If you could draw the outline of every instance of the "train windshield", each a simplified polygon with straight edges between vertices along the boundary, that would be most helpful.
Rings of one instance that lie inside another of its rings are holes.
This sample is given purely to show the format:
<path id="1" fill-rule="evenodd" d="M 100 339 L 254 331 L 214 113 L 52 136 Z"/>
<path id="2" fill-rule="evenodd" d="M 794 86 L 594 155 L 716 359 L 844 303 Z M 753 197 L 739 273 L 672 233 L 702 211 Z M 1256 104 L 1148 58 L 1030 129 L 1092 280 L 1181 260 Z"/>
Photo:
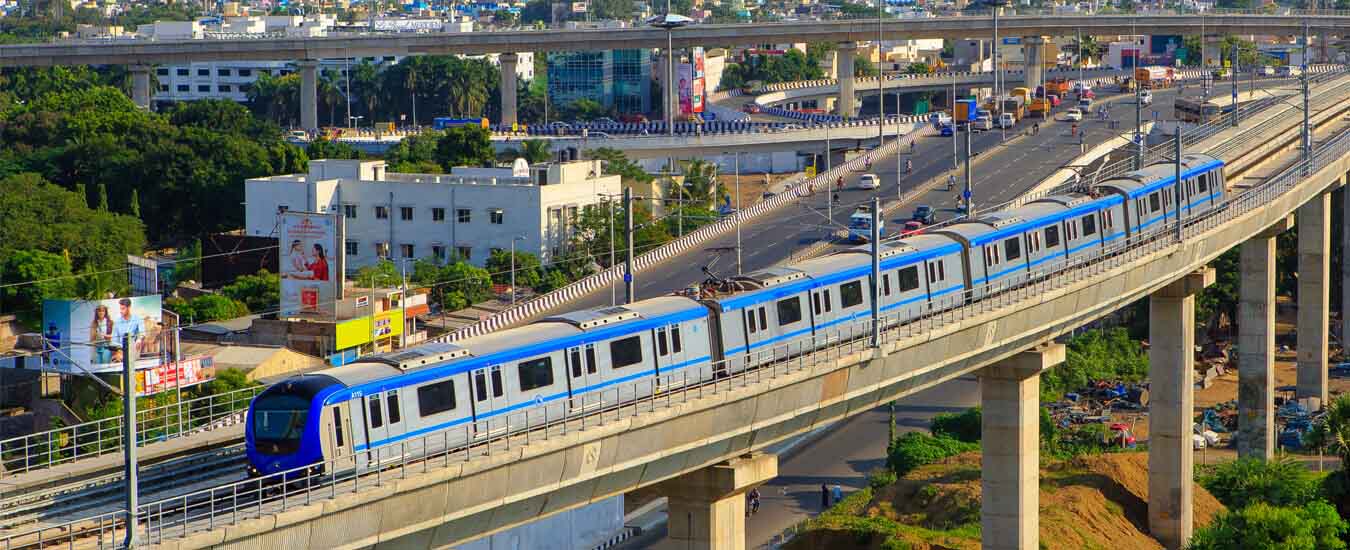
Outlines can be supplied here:
<path id="1" fill-rule="evenodd" d="M 253 435 L 259 451 L 268 454 L 289 454 L 298 450 L 309 413 L 310 400 L 302 395 L 279 393 L 260 396 L 254 404 L 253 417 Z"/>

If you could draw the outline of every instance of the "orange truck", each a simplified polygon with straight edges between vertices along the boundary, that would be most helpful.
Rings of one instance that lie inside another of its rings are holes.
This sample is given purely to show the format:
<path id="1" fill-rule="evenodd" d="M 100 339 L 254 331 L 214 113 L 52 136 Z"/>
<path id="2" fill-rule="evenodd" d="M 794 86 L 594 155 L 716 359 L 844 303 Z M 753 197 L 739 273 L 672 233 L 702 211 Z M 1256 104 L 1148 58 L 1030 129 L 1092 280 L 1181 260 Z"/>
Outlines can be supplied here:
<path id="1" fill-rule="evenodd" d="M 1135 73 L 1135 79 L 1139 85 L 1144 89 L 1157 89 L 1170 87 L 1174 79 L 1174 71 L 1171 67 L 1151 66 L 1147 67 L 1137 67 Z"/>
<path id="2" fill-rule="evenodd" d="M 1049 80 L 1045 83 L 1046 93 L 1049 95 L 1056 95 L 1061 97 L 1065 97 L 1071 88 L 1074 81 L 1062 77 Z"/>

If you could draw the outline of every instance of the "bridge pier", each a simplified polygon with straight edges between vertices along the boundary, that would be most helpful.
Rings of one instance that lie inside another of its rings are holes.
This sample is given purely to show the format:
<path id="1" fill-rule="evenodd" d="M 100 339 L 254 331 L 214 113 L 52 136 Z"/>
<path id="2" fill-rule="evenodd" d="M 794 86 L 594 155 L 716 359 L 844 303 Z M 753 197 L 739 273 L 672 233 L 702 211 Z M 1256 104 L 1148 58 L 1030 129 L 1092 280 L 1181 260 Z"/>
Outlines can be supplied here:
<path id="1" fill-rule="evenodd" d="M 300 120 L 302 129 L 308 131 L 318 130 L 317 90 L 318 68 L 319 64 L 318 60 L 306 59 L 297 62 L 301 78 L 300 101 Z"/>
<path id="2" fill-rule="evenodd" d="M 132 78 L 132 91 L 131 98 L 138 107 L 145 109 L 149 109 L 152 95 L 150 74 L 152 69 L 151 65 L 131 65 L 127 66 Z"/>
<path id="3" fill-rule="evenodd" d="M 1296 398 L 1316 398 L 1318 406 L 1327 402 L 1329 329 L 1328 325 L 1329 307 L 1330 209 L 1330 194 L 1325 192 L 1296 209 L 1296 220 L 1298 227 L 1298 289 Z"/>
<path id="4" fill-rule="evenodd" d="M 837 45 L 836 52 L 836 77 L 839 84 L 838 115 L 849 118 L 856 116 L 857 110 L 854 72 L 855 68 L 855 58 L 858 47 L 855 42 L 842 42 Z"/>
<path id="5" fill-rule="evenodd" d="M 513 126 L 517 121 L 517 84 L 516 67 L 518 60 L 518 55 L 513 52 L 501 53 L 498 57 L 501 74 L 501 112 L 500 123 L 505 126 Z"/>
<path id="6" fill-rule="evenodd" d="M 769 454 L 755 453 L 684 474 L 659 484 L 668 500 L 668 536 L 658 547 L 671 550 L 745 550 L 746 493 L 755 487 L 777 476 L 777 456 Z"/>
<path id="7" fill-rule="evenodd" d="M 1276 236 L 1292 227 L 1293 219 L 1288 217 L 1240 245 L 1240 280 L 1238 314 L 1238 428 L 1239 436 L 1237 443 L 1239 456 L 1268 460 L 1274 456 L 1274 361 Z"/>
<path id="8" fill-rule="evenodd" d="M 1022 38 L 1024 54 L 1024 84 L 1033 94 L 1037 87 L 1043 85 L 1044 65 L 1043 54 L 1046 41 L 1043 36 L 1031 36 Z"/>
<path id="9" fill-rule="evenodd" d="M 1350 292 L 1346 292 L 1350 289 L 1350 254 L 1342 253 L 1341 279 L 1342 291 L 1341 324 L 1341 340 L 1343 348 L 1350 347 Z M 1341 177 L 1340 191 L 1342 202 L 1342 238 L 1343 250 L 1350 250 L 1350 184 L 1350 173 Z"/>
<path id="10" fill-rule="evenodd" d="M 980 370 L 982 417 L 982 490 L 981 515 L 982 549 L 987 550 L 1035 550 L 1039 548 L 1039 377 L 1041 372 L 1064 361 L 1066 348 L 1061 344 L 1052 344 L 1020 353 Z"/>
<path id="11" fill-rule="evenodd" d="M 1207 267 L 1191 273 L 1153 292 L 1150 297 L 1149 342 L 1150 379 L 1149 430 L 1149 492 L 1148 513 L 1150 533 L 1169 550 L 1178 550 L 1190 540 L 1193 528 L 1193 459 L 1192 440 L 1193 408 L 1194 296 L 1215 281 L 1215 270 Z"/>

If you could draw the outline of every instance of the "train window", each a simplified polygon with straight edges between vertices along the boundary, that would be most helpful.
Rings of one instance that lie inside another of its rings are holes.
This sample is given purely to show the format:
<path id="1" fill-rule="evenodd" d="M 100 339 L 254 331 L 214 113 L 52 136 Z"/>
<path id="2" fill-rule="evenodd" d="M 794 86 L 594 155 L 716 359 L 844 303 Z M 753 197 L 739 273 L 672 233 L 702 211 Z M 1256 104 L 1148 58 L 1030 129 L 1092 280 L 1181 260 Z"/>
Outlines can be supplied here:
<path id="1" fill-rule="evenodd" d="M 900 292 L 907 292 L 919 288 L 919 282 L 917 266 L 910 266 L 898 271 L 898 280 Z"/>
<path id="2" fill-rule="evenodd" d="M 830 297 L 830 293 L 829 289 L 825 289 L 822 294 L 823 294 L 823 302 L 824 308 L 826 312 L 830 312 L 832 310 L 832 306 Z"/>
<path id="3" fill-rule="evenodd" d="M 500 366 L 492 366 L 490 373 L 492 385 L 492 393 L 493 397 L 502 397 L 503 393 L 503 387 L 502 376 Z"/>
<path id="4" fill-rule="evenodd" d="M 424 385 L 418 388 L 417 393 L 419 413 L 421 417 L 425 417 L 452 410 L 456 407 L 454 384 L 454 380 L 446 380 L 440 382 Z M 481 373 L 478 373 L 478 380 L 482 380 Z M 484 388 L 480 385 L 480 390 Z"/>
<path id="5" fill-rule="evenodd" d="M 585 351 L 586 361 L 586 369 L 588 374 L 595 374 L 597 371 L 597 364 L 594 344 L 588 344 Z"/>
<path id="6" fill-rule="evenodd" d="M 579 348 L 572 348 L 569 353 L 571 366 L 571 376 L 575 378 L 582 376 L 582 363 L 581 354 Z"/>
<path id="7" fill-rule="evenodd" d="M 518 368 L 520 391 L 524 392 L 552 385 L 554 381 L 551 357 L 547 356 L 519 363 Z"/>
<path id="8" fill-rule="evenodd" d="M 820 315 L 821 313 L 820 294 L 816 293 L 812 295 L 813 310 L 815 315 Z"/>
<path id="9" fill-rule="evenodd" d="M 1059 246 L 1059 226 L 1051 226 L 1044 229 L 1046 246 L 1051 247 Z"/>
<path id="10" fill-rule="evenodd" d="M 777 309 L 778 321 L 779 327 L 798 322 L 802 319 L 800 300 L 798 297 L 791 297 L 778 301 L 776 305 Z"/>
<path id="11" fill-rule="evenodd" d="M 397 393 L 391 391 L 386 398 L 386 403 L 388 411 L 389 420 L 389 424 L 395 424 L 401 422 L 401 411 L 398 400 Z"/>
<path id="12" fill-rule="evenodd" d="M 1150 194 L 1148 198 L 1150 210 L 1155 212 L 1161 209 L 1159 194 L 1157 192 Z"/>
<path id="13" fill-rule="evenodd" d="M 669 355 L 669 350 L 666 335 L 666 330 L 664 327 L 660 327 L 655 330 L 658 353 L 658 356 L 663 357 Z"/>
<path id="14" fill-rule="evenodd" d="M 845 308 L 857 306 L 863 303 L 863 292 L 861 286 L 861 281 L 854 281 L 840 286 L 841 306 Z"/>
<path id="15" fill-rule="evenodd" d="M 945 262 L 940 260 L 937 262 L 938 274 L 938 281 L 945 281 Z"/>
<path id="16" fill-rule="evenodd" d="M 630 337 L 610 342 L 610 348 L 612 368 L 617 369 L 641 363 L 643 360 L 640 336 Z"/>
<path id="17" fill-rule="evenodd" d="M 763 307 L 758 308 L 759 325 L 761 330 L 766 330 L 767 328 L 766 313 L 766 309 L 767 308 Z"/>
<path id="18" fill-rule="evenodd" d="M 889 274 L 883 274 L 882 280 L 883 286 L 883 291 L 884 295 L 889 296 L 891 295 L 891 288 L 890 283 Z"/>
<path id="19" fill-rule="evenodd" d="M 1006 259 L 1010 261 L 1013 260 L 1017 260 L 1021 254 L 1019 239 L 1014 238 L 1012 239 L 1007 239 L 1004 243 L 1004 250 Z"/>
<path id="20" fill-rule="evenodd" d="M 1083 234 L 1088 236 L 1096 234 L 1096 227 L 1095 229 L 1096 221 L 1092 215 L 1088 215 L 1081 218 Z"/>
<path id="21" fill-rule="evenodd" d="M 748 330 L 749 334 L 756 334 L 758 326 L 755 320 L 754 310 L 752 309 L 747 312 L 746 318 L 746 323 Z"/>
<path id="22" fill-rule="evenodd" d="M 682 351 L 682 346 L 679 326 L 675 325 L 670 328 L 671 348 L 674 353 L 678 353 Z"/>
<path id="23" fill-rule="evenodd" d="M 479 371 L 474 374 L 474 383 L 476 399 L 478 401 L 482 401 L 486 399 L 488 394 L 487 387 L 486 376 L 483 371 Z"/>
<path id="24" fill-rule="evenodd" d="M 379 399 L 378 397 L 369 401 L 370 426 L 373 428 L 378 428 L 383 426 L 383 416 Z"/>
<path id="25" fill-rule="evenodd" d="M 336 406 L 332 408 L 334 420 L 335 432 L 335 442 L 337 447 L 341 447 L 344 446 L 343 426 L 341 412 L 341 408 Z"/>
<path id="26" fill-rule="evenodd" d="M 934 265 L 930 263 L 931 264 L 927 264 L 927 269 L 928 281 L 930 284 L 936 281 L 936 275 Z"/>

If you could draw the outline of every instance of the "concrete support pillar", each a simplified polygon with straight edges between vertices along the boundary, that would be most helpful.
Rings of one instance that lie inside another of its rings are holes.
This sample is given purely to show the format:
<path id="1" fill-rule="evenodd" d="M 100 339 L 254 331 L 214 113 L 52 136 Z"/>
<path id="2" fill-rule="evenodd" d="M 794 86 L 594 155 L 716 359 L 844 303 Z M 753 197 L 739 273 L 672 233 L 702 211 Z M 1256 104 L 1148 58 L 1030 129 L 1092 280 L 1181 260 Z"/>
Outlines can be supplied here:
<path id="1" fill-rule="evenodd" d="M 1341 341 L 1343 348 L 1350 346 L 1350 254 L 1342 253 L 1342 282 Z M 1342 200 L 1342 238 L 1343 250 L 1350 251 L 1350 186 L 1342 186 L 1341 190 Z M 1350 181 L 1350 173 L 1343 177 L 1343 181 Z"/>
<path id="2" fill-rule="evenodd" d="M 857 113 L 855 82 L 854 74 L 855 68 L 854 62 L 857 51 L 857 44 L 852 42 L 840 42 L 836 50 L 836 75 L 839 85 L 838 115 L 845 117 L 854 117 Z"/>
<path id="3" fill-rule="evenodd" d="M 1325 31 L 1320 31 L 1317 36 L 1318 48 L 1318 62 L 1323 63 L 1330 63 L 1332 60 L 1330 43 L 1331 37 L 1329 33 Z"/>
<path id="4" fill-rule="evenodd" d="M 515 53 L 503 53 L 498 56 L 501 73 L 501 124 L 509 127 L 517 122 L 517 83 L 516 68 L 519 56 Z"/>
<path id="5" fill-rule="evenodd" d="M 1238 403 L 1238 432 L 1237 446 L 1239 456 L 1268 460 L 1274 456 L 1274 393 L 1275 267 L 1275 238 L 1292 226 L 1292 218 L 1287 218 L 1279 223 L 1240 245 L 1240 297 L 1238 309 L 1238 368 L 1239 372 Z"/>
<path id="6" fill-rule="evenodd" d="M 1330 193 L 1323 193 L 1297 209 L 1296 218 L 1298 225 L 1298 305 L 1297 332 L 1297 378 L 1296 397 L 1301 398 L 1316 398 L 1318 407 L 1327 401 L 1329 326 Z"/>
<path id="7" fill-rule="evenodd" d="M 753 488 L 777 476 L 777 456 L 756 453 L 688 473 L 662 483 L 658 486 L 668 497 L 668 537 L 657 547 L 672 550 L 745 550 L 745 494 Z"/>
<path id="8" fill-rule="evenodd" d="M 1217 66 L 1222 66 L 1222 56 L 1227 52 L 1220 52 L 1222 41 L 1222 37 L 1218 35 L 1205 35 L 1202 39 L 1202 64 L 1204 67 Z"/>
<path id="9" fill-rule="evenodd" d="M 1051 344 L 1018 354 L 980 370 L 982 409 L 982 492 L 981 515 L 982 549 L 987 550 L 1037 550 L 1039 546 L 1039 377 L 1041 372 L 1062 362 L 1066 356 L 1063 344 Z"/>
<path id="10" fill-rule="evenodd" d="M 317 86 L 319 61 L 306 59 L 298 62 L 298 66 L 301 76 L 300 103 L 300 116 L 301 128 L 307 131 L 313 131 L 318 129 Z"/>
<path id="11" fill-rule="evenodd" d="M 150 78 L 152 67 L 148 65 L 132 65 L 127 68 L 131 75 L 132 81 L 132 92 L 131 97 L 134 103 L 139 107 L 145 109 L 149 109 L 152 95 Z"/>
<path id="12" fill-rule="evenodd" d="M 1150 297 L 1149 341 L 1150 379 L 1149 431 L 1149 492 L 1148 515 L 1150 533 L 1169 550 L 1178 550 L 1190 540 L 1193 527 L 1193 453 L 1191 440 L 1193 419 L 1194 295 L 1214 281 L 1215 273 L 1212 268 L 1203 268 L 1157 290 Z"/>
<path id="13" fill-rule="evenodd" d="M 1044 37 L 1038 36 L 1022 37 L 1024 53 L 1024 66 L 1025 86 L 1033 92 L 1044 83 L 1044 52 L 1046 41 Z"/>

